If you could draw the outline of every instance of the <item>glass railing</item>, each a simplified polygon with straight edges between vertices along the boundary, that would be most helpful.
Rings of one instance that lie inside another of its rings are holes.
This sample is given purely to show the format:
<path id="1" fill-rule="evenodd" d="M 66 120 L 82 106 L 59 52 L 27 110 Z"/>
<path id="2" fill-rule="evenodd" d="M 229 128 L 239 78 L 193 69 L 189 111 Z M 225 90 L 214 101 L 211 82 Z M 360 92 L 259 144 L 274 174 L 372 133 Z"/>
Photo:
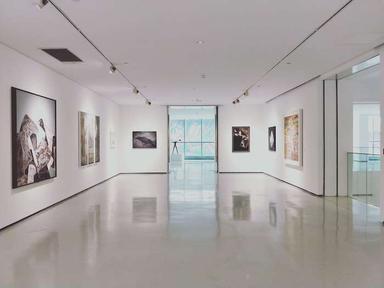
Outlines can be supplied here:
<path id="1" fill-rule="evenodd" d="M 348 166 L 348 196 L 355 199 L 366 203 L 371 205 L 378 206 L 380 205 L 379 200 L 380 187 L 381 163 L 380 155 L 376 154 L 359 153 L 347 152 Z"/>
<path id="2" fill-rule="evenodd" d="M 173 158 L 179 159 L 176 156 L 180 155 L 185 160 L 215 160 L 216 150 L 216 146 L 215 142 L 207 142 L 199 141 L 193 142 L 175 141 L 170 143 L 170 150 L 171 162 Z"/>

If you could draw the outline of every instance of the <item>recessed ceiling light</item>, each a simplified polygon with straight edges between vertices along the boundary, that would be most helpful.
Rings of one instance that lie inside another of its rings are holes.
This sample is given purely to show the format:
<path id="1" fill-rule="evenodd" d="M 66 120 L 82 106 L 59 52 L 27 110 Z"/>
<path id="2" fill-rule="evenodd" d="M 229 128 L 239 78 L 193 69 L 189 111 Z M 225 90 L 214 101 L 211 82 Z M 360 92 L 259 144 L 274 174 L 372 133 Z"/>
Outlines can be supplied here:
<path id="1" fill-rule="evenodd" d="M 114 74 L 116 72 L 117 68 L 113 65 L 111 65 L 109 71 L 110 74 Z"/>
<path id="2" fill-rule="evenodd" d="M 35 5 L 39 10 L 43 8 L 48 4 L 48 0 L 40 0 L 39 2 L 35 3 Z"/>
<path id="3" fill-rule="evenodd" d="M 201 45 L 205 43 L 206 42 L 202 40 L 198 40 L 197 42 L 196 40 L 196 44 Z"/>

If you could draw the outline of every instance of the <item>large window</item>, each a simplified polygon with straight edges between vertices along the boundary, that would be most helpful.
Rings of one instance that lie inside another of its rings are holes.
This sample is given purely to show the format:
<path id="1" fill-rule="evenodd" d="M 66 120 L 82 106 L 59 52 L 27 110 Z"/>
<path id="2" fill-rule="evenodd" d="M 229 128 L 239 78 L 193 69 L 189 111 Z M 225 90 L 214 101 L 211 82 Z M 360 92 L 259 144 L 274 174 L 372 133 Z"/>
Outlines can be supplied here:
<path id="1" fill-rule="evenodd" d="M 216 106 L 171 106 L 169 110 L 170 128 L 169 126 L 170 138 L 170 151 L 171 159 L 176 155 L 181 155 L 186 160 L 215 160 L 216 156 Z"/>

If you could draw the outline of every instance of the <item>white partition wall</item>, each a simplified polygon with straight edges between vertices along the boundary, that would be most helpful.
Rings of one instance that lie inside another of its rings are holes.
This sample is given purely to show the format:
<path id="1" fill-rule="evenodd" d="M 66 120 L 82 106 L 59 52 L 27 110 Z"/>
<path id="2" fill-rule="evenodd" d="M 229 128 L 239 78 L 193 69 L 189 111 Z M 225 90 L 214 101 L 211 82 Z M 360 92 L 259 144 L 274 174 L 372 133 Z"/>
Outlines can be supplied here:
<path id="1" fill-rule="evenodd" d="M 168 125 L 167 106 L 144 106 L 135 105 L 131 106 L 120 106 L 119 129 L 119 168 L 121 173 L 167 173 L 168 157 L 168 147 L 167 143 L 168 135 Z M 157 134 L 157 148 L 151 149 L 133 148 L 132 135 L 133 131 L 155 131 Z"/>
<path id="2" fill-rule="evenodd" d="M 306 190 L 314 194 L 319 195 L 323 195 L 323 132 L 322 125 L 323 121 L 322 108 L 322 80 L 316 79 L 308 83 L 275 99 L 267 104 L 263 108 L 264 112 L 263 141 L 264 143 L 262 156 L 261 160 L 263 164 L 262 167 L 263 171 L 270 175 Z M 301 108 L 303 112 L 302 130 L 303 146 L 303 163 L 302 167 L 293 167 L 285 163 L 284 158 L 284 116 Z M 268 151 L 267 146 L 267 129 L 272 126 L 276 126 L 276 139 L 277 147 L 276 152 Z"/>
<path id="3" fill-rule="evenodd" d="M 262 172 L 262 163 L 261 156 L 267 143 L 265 142 L 266 138 L 266 134 L 263 133 L 263 105 L 235 105 L 231 104 L 224 106 L 219 106 L 218 113 L 218 156 L 219 172 Z M 232 152 L 232 126 L 250 126 L 250 152 Z"/>

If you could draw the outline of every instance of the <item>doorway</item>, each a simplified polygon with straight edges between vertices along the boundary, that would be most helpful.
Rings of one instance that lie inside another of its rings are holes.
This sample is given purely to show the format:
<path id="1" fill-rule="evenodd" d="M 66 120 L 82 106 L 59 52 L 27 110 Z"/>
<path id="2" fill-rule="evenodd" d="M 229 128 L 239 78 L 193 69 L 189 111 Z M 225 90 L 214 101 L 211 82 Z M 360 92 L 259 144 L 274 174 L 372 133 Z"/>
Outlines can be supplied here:
<path id="1" fill-rule="evenodd" d="M 214 169 L 217 172 L 217 106 L 168 106 L 169 127 L 168 156 L 169 168 L 171 171 L 175 169 L 184 168 L 186 164 L 198 164 L 206 166 L 210 170 Z"/>

